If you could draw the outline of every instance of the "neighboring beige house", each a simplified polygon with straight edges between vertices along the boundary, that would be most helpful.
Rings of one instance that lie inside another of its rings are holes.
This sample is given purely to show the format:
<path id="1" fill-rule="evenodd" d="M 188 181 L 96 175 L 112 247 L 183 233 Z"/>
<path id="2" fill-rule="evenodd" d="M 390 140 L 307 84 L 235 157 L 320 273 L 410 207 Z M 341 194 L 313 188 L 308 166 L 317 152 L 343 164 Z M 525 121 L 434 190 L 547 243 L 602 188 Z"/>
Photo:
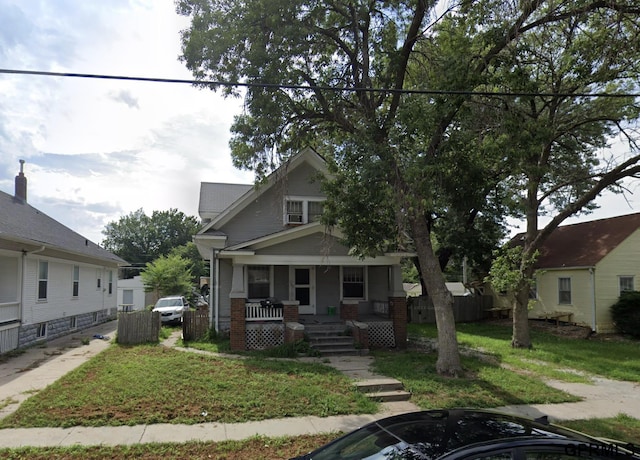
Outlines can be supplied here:
<path id="1" fill-rule="evenodd" d="M 201 183 L 199 210 L 204 226 L 194 238 L 202 256 L 211 263 L 210 310 L 212 324 L 217 330 L 229 332 L 233 350 L 265 346 L 264 342 L 275 345 L 302 337 L 310 327 L 324 322 L 341 323 L 343 332 L 347 322 L 361 329 L 367 329 L 369 343 L 373 344 L 378 336 L 385 335 L 384 342 L 403 346 L 406 342 L 406 295 L 403 289 L 400 262 L 408 254 L 390 253 L 363 259 L 351 255 L 349 248 L 341 244 L 339 229 L 327 234 L 325 226 L 318 222 L 325 197 L 321 190 L 319 175 L 328 173 L 324 159 L 309 148 L 292 158 L 258 186 L 212 183 Z"/>
<path id="2" fill-rule="evenodd" d="M 536 264 L 537 270 L 535 300 L 529 315 L 531 319 L 556 313 L 564 313 L 571 314 L 570 321 L 586 326 L 599 333 L 614 332 L 614 326 L 610 314 L 610 307 L 617 301 L 622 291 L 639 289 L 638 282 L 640 278 L 640 213 L 558 227 L 549 237 L 542 248 Z M 516 241 L 523 236 L 518 235 L 511 241 Z"/>

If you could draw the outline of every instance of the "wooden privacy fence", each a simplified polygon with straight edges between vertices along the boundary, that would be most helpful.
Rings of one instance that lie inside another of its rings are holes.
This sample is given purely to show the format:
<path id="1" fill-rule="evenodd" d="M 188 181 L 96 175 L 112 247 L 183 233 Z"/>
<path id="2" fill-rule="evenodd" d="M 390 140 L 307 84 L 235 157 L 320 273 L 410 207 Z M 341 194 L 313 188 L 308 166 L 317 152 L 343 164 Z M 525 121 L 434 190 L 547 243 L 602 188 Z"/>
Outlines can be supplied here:
<path id="1" fill-rule="evenodd" d="M 479 321 L 483 319 L 485 315 L 485 310 L 491 309 L 493 302 L 492 296 L 454 296 L 454 304 L 453 308 L 454 316 L 456 322 L 468 322 Z M 409 297 L 408 304 L 409 321 L 415 323 L 435 323 L 435 316 L 433 304 L 431 300 L 428 296 L 422 296 L 418 297 Z"/>
<path id="2" fill-rule="evenodd" d="M 208 310 L 205 309 L 201 310 L 190 310 L 184 313 L 182 326 L 183 330 L 183 341 L 190 341 L 199 339 L 205 336 L 210 327 L 209 324 L 209 317 Z"/>
<path id="3" fill-rule="evenodd" d="M 127 345 L 133 345 L 151 342 L 158 342 L 161 324 L 159 312 L 143 311 L 138 311 L 126 313 L 122 312 L 118 315 L 117 343 Z"/>

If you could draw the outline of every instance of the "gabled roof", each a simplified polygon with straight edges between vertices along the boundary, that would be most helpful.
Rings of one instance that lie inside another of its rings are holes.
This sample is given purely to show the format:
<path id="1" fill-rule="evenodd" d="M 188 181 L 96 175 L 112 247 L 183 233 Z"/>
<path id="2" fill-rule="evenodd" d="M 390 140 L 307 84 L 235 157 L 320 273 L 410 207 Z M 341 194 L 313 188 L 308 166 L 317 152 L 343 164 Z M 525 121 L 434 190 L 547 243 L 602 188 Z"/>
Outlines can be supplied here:
<path id="1" fill-rule="evenodd" d="M 199 207 L 198 212 L 202 220 L 210 220 L 214 218 L 226 209 L 241 196 L 249 191 L 254 186 L 245 184 L 236 184 L 216 183 L 202 182 L 200 188 Z"/>
<path id="2" fill-rule="evenodd" d="M 222 226 L 228 222 L 246 207 L 257 199 L 261 195 L 271 188 L 283 174 L 287 173 L 304 163 L 310 164 L 319 171 L 325 174 L 328 174 L 327 166 L 325 161 L 320 155 L 310 148 L 307 148 L 292 157 L 275 171 L 269 175 L 265 181 L 257 187 L 251 186 L 248 190 L 232 203 L 223 211 L 214 218 L 197 233 L 204 234 L 210 229 Z"/>
<path id="3" fill-rule="evenodd" d="M 21 200 L 17 199 L 11 195 L 0 191 L 0 238 L 19 243 L 42 246 L 64 252 L 117 264 L 128 264 L 124 260 L 99 246 Z"/>
<path id="4" fill-rule="evenodd" d="M 541 248 L 539 257 L 536 264 L 536 268 L 585 267 L 593 267 L 632 234 L 640 228 L 640 213 L 620 216 L 558 227 L 551 234 Z M 514 240 L 521 239 L 523 234 L 515 236 Z"/>

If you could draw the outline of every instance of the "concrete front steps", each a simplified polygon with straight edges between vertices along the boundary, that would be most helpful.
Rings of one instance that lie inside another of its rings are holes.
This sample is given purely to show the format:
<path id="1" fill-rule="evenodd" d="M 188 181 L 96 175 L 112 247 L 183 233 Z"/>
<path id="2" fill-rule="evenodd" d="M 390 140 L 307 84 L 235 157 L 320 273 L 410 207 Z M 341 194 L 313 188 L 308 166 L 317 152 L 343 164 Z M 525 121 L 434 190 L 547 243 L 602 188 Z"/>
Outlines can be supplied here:
<path id="1" fill-rule="evenodd" d="M 328 323 L 326 324 L 305 324 L 305 334 L 307 335 L 311 347 L 319 352 L 321 356 L 356 355 L 368 354 L 368 350 L 356 349 L 353 337 L 346 334 L 346 327 L 344 323 Z"/>
<path id="2" fill-rule="evenodd" d="M 368 379 L 356 382 L 354 385 L 358 391 L 364 393 L 369 398 L 381 402 L 389 402 L 408 401 L 411 397 L 411 393 L 405 391 L 402 383 L 396 379 L 388 378 L 381 378 L 377 379 Z"/>

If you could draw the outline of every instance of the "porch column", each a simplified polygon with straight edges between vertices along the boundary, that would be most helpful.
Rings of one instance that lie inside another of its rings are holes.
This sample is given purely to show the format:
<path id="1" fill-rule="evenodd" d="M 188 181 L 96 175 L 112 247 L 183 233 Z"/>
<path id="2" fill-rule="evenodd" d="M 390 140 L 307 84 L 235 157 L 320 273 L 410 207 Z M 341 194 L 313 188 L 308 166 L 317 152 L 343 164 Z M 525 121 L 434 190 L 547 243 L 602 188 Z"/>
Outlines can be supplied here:
<path id="1" fill-rule="evenodd" d="M 389 311 L 393 324 L 395 341 L 397 349 L 405 349 L 407 345 L 407 304 L 406 297 L 389 297 Z"/>
<path id="2" fill-rule="evenodd" d="M 407 345 L 407 322 L 408 322 L 406 293 L 403 288 L 402 281 L 401 265 L 394 265 L 390 267 L 390 282 L 391 284 L 389 294 L 389 314 L 393 324 L 396 347 L 400 349 L 405 349 Z"/>
<path id="3" fill-rule="evenodd" d="M 342 300 L 340 307 L 340 319 L 346 321 L 358 321 L 358 313 L 359 301 L 355 300 Z"/>
<path id="4" fill-rule="evenodd" d="M 299 301 L 282 301 L 283 307 L 283 322 L 287 323 L 290 322 L 299 322 Z"/>
<path id="5" fill-rule="evenodd" d="M 230 295 L 230 348 L 233 350 L 246 350 L 246 327 L 245 323 L 246 313 L 246 294 L 244 284 L 244 264 L 233 264 L 232 283 Z"/>

